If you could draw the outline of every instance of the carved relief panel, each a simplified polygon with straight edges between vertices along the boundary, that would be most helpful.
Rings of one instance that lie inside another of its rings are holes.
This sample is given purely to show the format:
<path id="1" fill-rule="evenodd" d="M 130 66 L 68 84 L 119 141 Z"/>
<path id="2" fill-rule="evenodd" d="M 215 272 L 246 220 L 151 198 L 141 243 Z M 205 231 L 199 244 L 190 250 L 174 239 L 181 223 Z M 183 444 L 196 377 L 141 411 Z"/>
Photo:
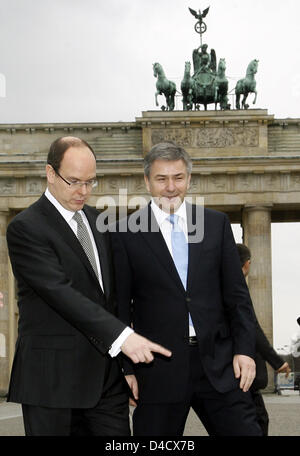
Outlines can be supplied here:
<path id="1" fill-rule="evenodd" d="M 203 127 L 201 128 L 182 128 L 177 129 L 173 128 L 165 129 L 153 129 L 151 132 L 151 139 L 152 145 L 165 141 L 173 141 L 177 144 L 183 147 L 196 148 L 223 148 L 230 147 L 234 148 L 247 147 L 259 147 L 259 127 Z"/>
<path id="2" fill-rule="evenodd" d="M 6 179 L 0 179 L 0 195 L 7 195 L 14 194 L 17 192 L 17 188 L 16 181 L 13 179 L 8 178 Z"/>

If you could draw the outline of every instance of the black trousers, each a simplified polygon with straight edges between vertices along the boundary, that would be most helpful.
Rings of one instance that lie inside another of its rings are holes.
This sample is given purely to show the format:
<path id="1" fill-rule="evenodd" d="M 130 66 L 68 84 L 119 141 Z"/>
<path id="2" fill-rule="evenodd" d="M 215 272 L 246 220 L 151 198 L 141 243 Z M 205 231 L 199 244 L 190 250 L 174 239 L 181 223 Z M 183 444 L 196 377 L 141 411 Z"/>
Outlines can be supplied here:
<path id="1" fill-rule="evenodd" d="M 258 390 L 254 391 L 250 391 L 256 408 L 257 418 L 259 424 L 262 430 L 263 434 L 263 436 L 268 436 L 269 418 L 269 417 L 261 392 Z"/>
<path id="2" fill-rule="evenodd" d="M 215 390 L 205 376 L 199 357 L 198 346 L 190 347 L 190 368 L 189 383 L 185 401 L 181 403 L 152 404 L 139 403 L 133 413 L 133 434 L 136 436 L 182 436 L 184 431 L 186 420 L 191 406 L 204 425 L 209 435 L 214 436 L 261 436 L 261 430 L 257 420 L 255 407 L 250 392 L 245 393 L 239 388 L 227 393 L 220 393 Z"/>
<path id="3" fill-rule="evenodd" d="M 26 437 L 27 436 L 130 436 L 129 417 L 128 390 L 123 376 L 116 361 L 108 359 L 106 369 L 106 375 L 103 389 L 101 397 L 96 406 L 90 409 L 62 409 L 22 404 L 23 418 Z"/>

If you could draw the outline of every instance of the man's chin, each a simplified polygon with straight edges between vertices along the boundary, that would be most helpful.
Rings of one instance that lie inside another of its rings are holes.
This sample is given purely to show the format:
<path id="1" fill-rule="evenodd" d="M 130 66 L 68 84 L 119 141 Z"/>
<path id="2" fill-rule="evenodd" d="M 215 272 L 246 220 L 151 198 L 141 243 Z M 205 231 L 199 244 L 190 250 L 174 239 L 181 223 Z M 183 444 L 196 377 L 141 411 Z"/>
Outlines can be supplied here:
<path id="1" fill-rule="evenodd" d="M 154 200 L 158 207 L 162 210 L 167 213 L 172 213 L 176 212 L 179 207 L 181 206 L 182 202 L 182 201 L 179 196 L 174 198 L 160 197 L 155 197 Z"/>
<path id="2" fill-rule="evenodd" d="M 85 201 L 74 201 L 74 203 L 73 201 L 71 205 L 70 203 L 71 210 L 76 211 L 78 211 L 82 209 L 85 203 Z"/>

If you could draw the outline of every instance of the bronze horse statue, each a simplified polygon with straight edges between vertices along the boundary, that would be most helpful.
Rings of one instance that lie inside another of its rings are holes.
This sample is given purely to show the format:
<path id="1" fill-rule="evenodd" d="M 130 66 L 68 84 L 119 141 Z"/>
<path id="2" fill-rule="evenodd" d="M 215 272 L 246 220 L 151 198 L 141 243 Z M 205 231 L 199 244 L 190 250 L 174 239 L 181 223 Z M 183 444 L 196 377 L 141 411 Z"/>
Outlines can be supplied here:
<path id="1" fill-rule="evenodd" d="M 176 91 L 176 86 L 174 82 L 168 80 L 165 75 L 164 71 L 162 67 L 159 63 L 154 63 L 153 66 L 154 73 L 154 77 L 157 77 L 156 90 L 157 90 L 155 94 L 156 106 L 159 106 L 158 99 L 157 100 L 158 95 L 164 95 L 166 100 L 167 107 L 163 106 L 160 109 L 165 110 L 173 111 L 175 106 L 175 100 L 174 102 Z"/>
<path id="2" fill-rule="evenodd" d="M 181 90 L 183 98 L 182 99 L 183 106 L 183 110 L 192 110 L 193 106 L 193 91 L 195 83 L 194 79 L 191 76 L 191 64 L 188 60 L 186 63 L 185 61 L 185 66 L 184 77 L 181 83 Z"/>
<path id="3" fill-rule="evenodd" d="M 215 92 L 215 109 L 217 109 L 217 103 L 221 104 L 220 105 L 220 110 L 225 110 L 230 109 L 230 105 L 228 103 L 228 81 L 225 75 L 226 67 L 226 63 L 224 58 L 220 58 L 219 64 L 218 65 L 218 69 L 216 78 L 214 82 Z"/>
<path id="4" fill-rule="evenodd" d="M 245 78 L 238 81 L 235 88 L 236 100 L 236 109 L 240 109 L 240 96 L 243 95 L 242 106 L 243 109 L 248 109 L 249 105 L 245 103 L 249 93 L 255 93 L 255 97 L 253 103 L 254 104 L 256 103 L 257 95 L 256 87 L 255 74 L 257 73 L 258 61 L 259 60 L 255 59 L 250 62 L 247 68 L 246 74 Z"/>

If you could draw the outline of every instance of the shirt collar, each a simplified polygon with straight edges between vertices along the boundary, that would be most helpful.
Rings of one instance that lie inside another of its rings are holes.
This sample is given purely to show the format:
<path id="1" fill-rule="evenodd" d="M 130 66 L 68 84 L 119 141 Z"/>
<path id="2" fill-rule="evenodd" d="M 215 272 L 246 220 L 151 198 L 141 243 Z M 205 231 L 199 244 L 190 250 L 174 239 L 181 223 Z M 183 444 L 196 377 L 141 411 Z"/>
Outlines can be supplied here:
<path id="1" fill-rule="evenodd" d="M 45 192 L 45 195 L 51 203 L 52 203 L 62 216 L 69 224 L 75 213 L 74 211 L 71 211 L 64 208 L 51 193 L 48 188 L 47 188 Z"/>
<path id="2" fill-rule="evenodd" d="M 151 200 L 151 207 L 153 211 L 156 218 L 157 224 L 158 222 L 159 227 L 167 220 L 170 214 L 167 213 L 160 209 L 159 207 L 155 202 L 153 198 Z M 182 219 L 183 219 L 185 223 L 187 221 L 186 208 L 186 204 L 185 199 L 182 204 L 180 206 L 175 213 L 178 217 Z"/>

